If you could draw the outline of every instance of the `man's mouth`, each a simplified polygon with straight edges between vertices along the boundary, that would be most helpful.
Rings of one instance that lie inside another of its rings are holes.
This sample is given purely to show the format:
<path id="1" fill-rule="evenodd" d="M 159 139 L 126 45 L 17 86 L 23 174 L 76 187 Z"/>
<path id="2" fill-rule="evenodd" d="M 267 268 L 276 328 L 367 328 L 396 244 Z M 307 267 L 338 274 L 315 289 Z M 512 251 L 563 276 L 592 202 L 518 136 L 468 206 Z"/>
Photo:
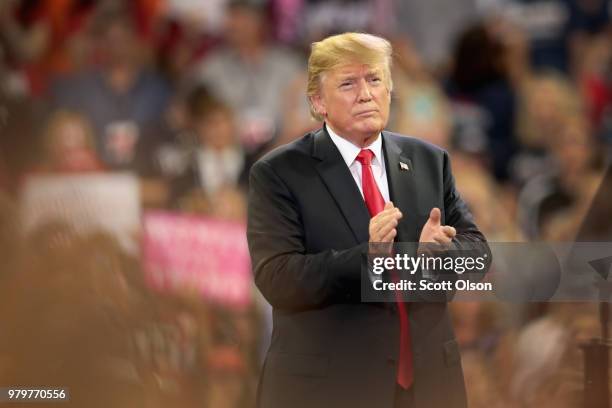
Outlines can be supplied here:
<path id="1" fill-rule="evenodd" d="M 367 110 L 357 113 L 356 116 L 368 116 L 379 112 L 375 109 L 369 109 L 371 110 Z"/>

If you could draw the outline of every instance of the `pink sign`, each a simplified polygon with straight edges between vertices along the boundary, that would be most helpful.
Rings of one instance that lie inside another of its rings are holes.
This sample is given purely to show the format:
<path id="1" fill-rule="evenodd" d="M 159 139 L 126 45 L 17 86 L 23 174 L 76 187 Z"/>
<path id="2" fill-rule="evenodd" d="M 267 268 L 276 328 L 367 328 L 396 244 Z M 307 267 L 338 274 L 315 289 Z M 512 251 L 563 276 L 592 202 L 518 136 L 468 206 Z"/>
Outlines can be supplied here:
<path id="1" fill-rule="evenodd" d="M 227 306 L 241 308 L 248 305 L 251 300 L 252 277 L 250 271 L 250 262 L 246 238 L 246 229 L 244 224 L 212 219 L 203 217 L 162 212 L 149 212 L 144 215 L 143 248 L 143 263 L 147 281 L 154 289 L 164 291 L 185 290 L 194 290 L 201 294 L 204 299 Z"/>

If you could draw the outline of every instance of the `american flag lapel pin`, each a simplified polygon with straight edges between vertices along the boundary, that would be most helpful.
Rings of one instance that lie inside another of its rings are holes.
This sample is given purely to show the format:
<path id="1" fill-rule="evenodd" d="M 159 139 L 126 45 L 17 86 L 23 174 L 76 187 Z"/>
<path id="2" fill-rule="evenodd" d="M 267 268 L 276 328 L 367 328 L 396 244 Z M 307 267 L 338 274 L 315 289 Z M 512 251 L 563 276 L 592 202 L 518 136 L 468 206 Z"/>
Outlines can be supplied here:
<path id="1" fill-rule="evenodd" d="M 407 164 L 403 162 L 399 162 L 399 164 L 400 170 L 405 171 L 409 171 L 410 169 L 408 165 L 409 164 Z"/>

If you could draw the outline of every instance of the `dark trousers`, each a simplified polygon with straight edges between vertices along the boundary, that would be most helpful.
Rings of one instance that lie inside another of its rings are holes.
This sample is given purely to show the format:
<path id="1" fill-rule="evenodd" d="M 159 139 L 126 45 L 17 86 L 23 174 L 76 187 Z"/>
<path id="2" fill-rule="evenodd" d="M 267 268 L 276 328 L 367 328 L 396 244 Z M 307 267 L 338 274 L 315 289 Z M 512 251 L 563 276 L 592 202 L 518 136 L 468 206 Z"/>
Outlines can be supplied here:
<path id="1" fill-rule="evenodd" d="M 415 408 L 414 398 L 413 387 L 411 387 L 407 390 L 403 388 L 398 385 L 396 385 L 394 408 Z"/>

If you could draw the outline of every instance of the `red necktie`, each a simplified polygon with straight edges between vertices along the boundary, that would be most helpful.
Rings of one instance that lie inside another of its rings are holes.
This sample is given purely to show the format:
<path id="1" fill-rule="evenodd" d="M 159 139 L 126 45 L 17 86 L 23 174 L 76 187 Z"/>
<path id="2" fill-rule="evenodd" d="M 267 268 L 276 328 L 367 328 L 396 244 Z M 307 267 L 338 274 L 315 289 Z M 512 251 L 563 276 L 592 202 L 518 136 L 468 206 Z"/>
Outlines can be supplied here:
<path id="1" fill-rule="evenodd" d="M 411 344 L 409 323 L 406 305 L 401 301 L 399 292 L 396 292 L 396 296 L 400 326 L 400 341 L 399 360 L 397 376 L 397 383 L 407 390 L 412 384 L 413 380 L 413 363 Z M 360 162 L 362 166 L 362 188 L 365 202 L 371 216 L 373 217 L 384 209 L 385 202 L 372 173 L 371 163 L 374 153 L 369 149 L 362 149 L 355 160 Z"/>

